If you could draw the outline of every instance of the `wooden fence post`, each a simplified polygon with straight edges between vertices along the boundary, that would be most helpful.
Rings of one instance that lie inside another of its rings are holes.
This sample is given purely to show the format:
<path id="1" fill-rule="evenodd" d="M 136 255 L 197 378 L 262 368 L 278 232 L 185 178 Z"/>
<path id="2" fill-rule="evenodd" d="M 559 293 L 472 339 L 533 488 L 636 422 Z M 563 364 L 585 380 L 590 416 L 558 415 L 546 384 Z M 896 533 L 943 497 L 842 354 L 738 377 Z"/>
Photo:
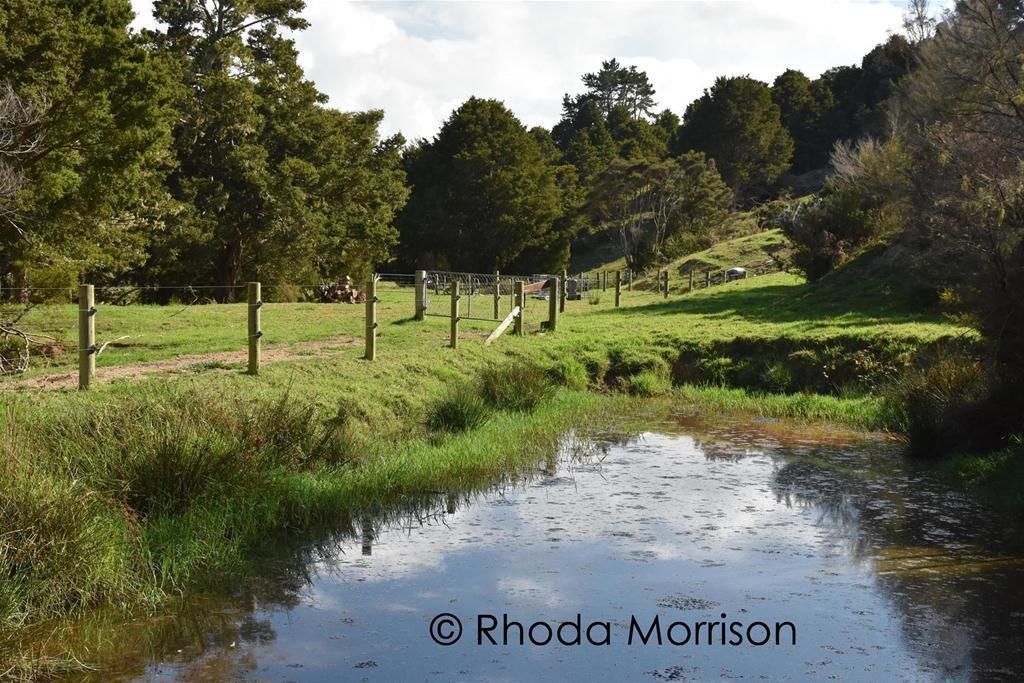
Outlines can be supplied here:
<path id="1" fill-rule="evenodd" d="M 568 271 L 563 269 L 562 273 L 561 282 L 559 290 L 559 312 L 564 313 L 566 304 L 568 276 Z"/>
<path id="2" fill-rule="evenodd" d="M 259 371 L 261 360 L 261 345 L 260 340 L 262 336 L 261 323 L 261 308 L 263 304 L 261 300 L 261 284 L 257 282 L 248 282 L 247 287 L 248 325 L 248 374 L 257 375 Z"/>
<path id="3" fill-rule="evenodd" d="M 627 270 L 627 290 L 631 292 L 632 291 L 633 277 L 633 272 L 631 268 Z"/>
<path id="4" fill-rule="evenodd" d="M 500 312 L 500 271 L 494 271 L 494 283 L 493 306 L 493 318 L 498 319 Z"/>
<path id="5" fill-rule="evenodd" d="M 706 271 L 705 274 L 705 288 L 709 288 L 711 285 L 711 281 L 710 272 L 712 271 Z"/>
<path id="6" fill-rule="evenodd" d="M 669 271 L 665 270 L 663 273 L 663 280 L 664 284 L 663 289 L 663 294 L 664 298 L 668 298 L 669 292 Z"/>
<path id="7" fill-rule="evenodd" d="M 377 299 L 376 292 L 377 278 L 376 274 L 371 274 L 370 278 L 366 285 L 365 296 L 365 359 L 369 361 L 375 360 L 377 319 L 376 308 Z"/>
<path id="8" fill-rule="evenodd" d="M 557 276 L 548 279 L 549 295 L 549 308 L 548 331 L 555 332 L 557 328 L 559 308 L 560 290 L 560 280 Z"/>
<path id="9" fill-rule="evenodd" d="M 515 320 L 514 333 L 519 336 L 522 336 L 524 332 L 525 296 L 525 290 L 523 281 L 516 281 L 514 285 L 514 293 L 516 304 L 519 308 L 519 313 Z"/>
<path id="10" fill-rule="evenodd" d="M 95 318 L 96 311 L 94 289 L 94 285 L 79 285 L 79 390 L 89 390 L 90 383 L 95 376 L 96 367 Z"/>
<path id="11" fill-rule="evenodd" d="M 426 271 L 418 269 L 415 273 L 415 320 L 420 321 L 424 321 L 427 308 L 427 292 Z"/>
<path id="12" fill-rule="evenodd" d="M 603 273 L 602 291 L 606 291 L 608 286 L 608 272 L 606 269 Z"/>
<path id="13" fill-rule="evenodd" d="M 621 295 L 621 282 L 622 284 L 621 271 L 616 270 L 615 275 L 615 302 L 614 304 L 616 308 L 620 307 Z"/>
<path id="14" fill-rule="evenodd" d="M 728 274 L 726 270 L 723 270 L 722 273 L 723 277 L 723 281 L 722 285 L 727 284 L 728 280 L 727 281 Z"/>
<path id="15" fill-rule="evenodd" d="M 460 294 L 459 296 L 460 283 L 458 279 L 453 279 L 451 283 L 451 328 L 450 348 L 455 349 L 458 347 L 459 308 L 459 304 Z"/>

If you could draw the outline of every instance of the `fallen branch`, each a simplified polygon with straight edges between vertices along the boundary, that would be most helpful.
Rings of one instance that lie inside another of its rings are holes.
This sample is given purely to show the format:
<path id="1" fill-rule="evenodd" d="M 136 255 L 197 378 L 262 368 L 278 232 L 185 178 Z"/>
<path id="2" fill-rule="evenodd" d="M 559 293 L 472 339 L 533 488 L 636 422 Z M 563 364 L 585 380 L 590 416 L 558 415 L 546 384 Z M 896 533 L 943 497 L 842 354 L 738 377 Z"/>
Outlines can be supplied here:
<path id="1" fill-rule="evenodd" d="M 129 335 L 125 335 L 116 339 L 110 340 L 105 342 L 100 346 L 96 352 L 96 356 L 99 357 L 108 345 L 127 339 L 132 337 Z"/>

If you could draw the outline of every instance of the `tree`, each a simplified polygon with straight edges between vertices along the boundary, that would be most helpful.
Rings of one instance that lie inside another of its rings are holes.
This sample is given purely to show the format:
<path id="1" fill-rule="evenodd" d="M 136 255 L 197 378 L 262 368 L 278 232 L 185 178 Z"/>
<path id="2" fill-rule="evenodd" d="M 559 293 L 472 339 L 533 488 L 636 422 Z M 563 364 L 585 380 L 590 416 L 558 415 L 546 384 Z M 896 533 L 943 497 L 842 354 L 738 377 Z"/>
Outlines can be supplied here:
<path id="1" fill-rule="evenodd" d="M 552 132 L 554 140 L 568 162 L 574 165 L 578 176 L 584 183 L 606 167 L 613 158 L 664 157 L 668 154 L 665 137 L 650 121 L 655 91 L 646 74 L 633 66 L 623 66 L 615 59 L 603 62 L 600 72 L 585 74 L 582 79 L 587 91 L 579 95 L 563 97 L 563 116 Z"/>
<path id="2" fill-rule="evenodd" d="M 33 154 L 42 147 L 43 138 L 39 128 L 47 109 L 46 102 L 31 103 L 21 98 L 9 83 L 0 87 L 0 222 L 23 239 L 29 237 L 20 225 L 15 201 L 25 184 L 24 167 L 21 159 Z"/>
<path id="3" fill-rule="evenodd" d="M 636 269 L 671 258 L 706 238 L 710 231 L 725 218 L 732 202 L 732 193 L 718 174 L 713 161 L 707 160 L 702 153 L 690 152 L 675 159 L 663 161 L 637 160 L 617 160 L 596 178 L 588 196 L 586 211 L 589 218 L 601 228 L 610 229 L 618 243 L 629 267 Z"/>
<path id="4" fill-rule="evenodd" d="M 222 298 L 243 278 L 334 278 L 348 270 L 364 276 L 376 262 L 388 259 L 397 234 L 388 225 L 405 198 L 399 163 L 400 137 L 380 142 L 377 133 L 381 113 L 345 114 L 322 107 L 326 99 L 302 73 L 294 42 L 285 34 L 305 28 L 302 0 L 158 0 L 153 7 L 162 28 L 151 36 L 158 51 L 175 62 L 182 87 L 172 142 L 177 164 L 169 179 L 169 189 L 182 206 L 144 270 L 146 278 L 180 278 L 223 285 Z"/>
<path id="5" fill-rule="evenodd" d="M 937 22 L 932 15 L 929 0 L 908 0 L 906 6 L 902 24 L 908 40 L 915 45 L 929 39 L 934 35 Z"/>
<path id="6" fill-rule="evenodd" d="M 1024 113 L 1020 102 L 1024 77 L 1019 56 L 1024 52 L 1024 35 L 1019 28 L 1024 6 L 1020 0 L 968 0 L 957 4 L 921 52 L 921 69 L 912 76 L 904 103 L 916 124 L 911 142 L 916 164 L 913 199 L 919 218 L 914 233 L 919 243 L 929 245 L 922 259 L 937 287 L 948 288 L 976 326 L 992 344 L 1007 405 L 1020 409 L 1018 383 L 1024 379 L 1024 188 Z"/>
<path id="7" fill-rule="evenodd" d="M 616 105 L 612 110 L 608 118 L 608 128 L 613 140 L 617 143 L 619 156 L 626 159 L 635 158 L 666 158 L 668 147 L 663 137 L 651 123 L 644 119 L 634 118 L 625 105 Z"/>
<path id="8" fill-rule="evenodd" d="M 0 272 L 25 279 L 32 269 L 51 265 L 65 270 L 65 281 L 87 271 L 94 282 L 108 280 L 143 262 L 150 233 L 158 229 L 166 197 L 160 184 L 166 167 L 172 84 L 164 64 L 149 53 L 142 40 L 127 29 L 134 16 L 128 0 L 9 0 L 0 7 L 0 71 L 3 75 L 9 118 L 5 126 L 14 136 L 4 164 L 9 184 L 16 178 L 17 192 L 3 200 L 6 214 L 0 234 Z M 82 227 L 89 227 L 89 240 L 80 239 Z"/>
<path id="9" fill-rule="evenodd" d="M 574 166 L 581 181 L 585 182 L 606 167 L 618 154 L 618 148 L 596 103 L 588 101 L 578 108 L 567 107 L 566 116 L 573 110 L 572 118 L 563 118 L 552 130 L 554 140 L 564 154 L 566 161 Z"/>
<path id="10" fill-rule="evenodd" d="M 903 36 L 893 35 L 883 43 L 878 45 L 865 55 L 860 66 L 841 66 L 826 71 L 814 84 L 830 93 L 831 106 L 822 108 L 822 128 L 825 133 L 823 140 L 829 150 L 836 141 L 854 142 L 866 138 L 887 138 L 891 133 L 889 104 L 902 80 L 910 73 L 915 63 L 914 49 Z"/>
<path id="11" fill-rule="evenodd" d="M 794 146 L 792 170 L 799 173 L 821 167 L 827 160 L 829 146 L 832 140 L 826 140 L 821 125 L 825 97 L 801 71 L 788 69 L 777 77 L 773 83 L 771 92 L 772 100 L 780 109 L 782 123 L 793 140 Z"/>
<path id="12" fill-rule="evenodd" d="M 407 152 L 405 164 L 412 187 L 411 198 L 398 217 L 403 262 L 411 265 L 488 273 L 515 264 L 528 249 L 547 246 L 559 236 L 554 227 L 563 210 L 563 199 L 555 169 L 534 137 L 500 101 L 471 98 L 450 115 L 432 142 L 422 142 Z"/>
<path id="13" fill-rule="evenodd" d="M 763 195 L 789 167 L 793 152 L 793 140 L 782 125 L 780 108 L 772 101 L 770 88 L 765 83 L 746 77 L 719 77 L 711 88 L 687 107 L 683 125 L 674 147 L 677 154 L 690 150 L 700 151 L 714 159 L 723 179 L 733 188 L 739 201 L 744 203 Z"/>
<path id="14" fill-rule="evenodd" d="M 578 98 L 577 103 L 581 104 L 586 101 L 592 101 L 596 103 L 606 119 L 615 107 L 622 106 L 632 118 L 637 119 L 650 116 L 655 104 L 654 99 L 655 91 L 646 73 L 634 66 L 624 67 L 615 58 L 603 62 L 599 72 L 586 74 L 581 78 L 588 91 Z"/>

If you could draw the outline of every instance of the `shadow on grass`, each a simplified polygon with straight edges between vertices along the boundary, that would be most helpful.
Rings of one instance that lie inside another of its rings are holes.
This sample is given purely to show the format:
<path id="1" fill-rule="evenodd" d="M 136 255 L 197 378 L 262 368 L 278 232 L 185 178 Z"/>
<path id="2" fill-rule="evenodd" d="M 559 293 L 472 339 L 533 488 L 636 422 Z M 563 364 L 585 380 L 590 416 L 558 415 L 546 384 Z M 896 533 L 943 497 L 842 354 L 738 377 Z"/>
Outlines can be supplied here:
<path id="1" fill-rule="evenodd" d="M 850 327 L 879 322 L 893 324 L 931 322 L 940 322 L 941 318 L 933 313 L 910 310 L 909 305 L 898 297 L 864 291 L 853 293 L 848 291 L 836 292 L 806 284 L 793 285 L 771 285 L 749 288 L 740 288 L 729 285 L 716 292 L 703 292 L 699 295 L 671 295 L 669 299 L 644 305 L 630 307 L 629 310 L 654 315 L 692 314 L 711 319 L 726 319 L 740 317 L 750 321 L 783 324 L 788 323 L 822 321 L 834 326 Z M 599 315 L 617 314 L 622 310 L 609 309 L 598 312 Z M 843 323 L 831 319 L 843 317 Z"/>

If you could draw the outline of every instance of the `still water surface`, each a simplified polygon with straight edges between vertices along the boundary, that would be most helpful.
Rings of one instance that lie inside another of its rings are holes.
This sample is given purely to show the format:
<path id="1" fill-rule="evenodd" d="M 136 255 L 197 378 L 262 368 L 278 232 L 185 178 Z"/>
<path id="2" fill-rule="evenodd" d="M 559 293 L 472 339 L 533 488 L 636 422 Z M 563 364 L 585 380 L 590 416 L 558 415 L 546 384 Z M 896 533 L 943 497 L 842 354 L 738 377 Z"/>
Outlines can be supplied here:
<path id="1" fill-rule="evenodd" d="M 357 518 L 350 533 L 326 537 L 317 543 L 283 542 L 275 547 L 261 576 L 239 578 L 235 596 L 197 598 L 154 620 L 147 620 L 119 635 L 98 679 L 323 681 L 486 680 L 913 680 L 1024 680 L 1024 546 L 1021 529 L 937 483 L 927 471 L 901 459 L 899 445 L 876 437 L 719 418 L 711 425 L 682 418 L 631 438 L 567 439 L 566 447 L 528 482 L 480 494 L 443 494 L 417 511 Z M 720 621 L 795 625 L 796 645 L 785 630 L 779 644 L 729 646 L 715 640 L 676 646 L 664 638 L 670 622 Z M 508 646 L 501 644 L 503 614 L 520 623 L 576 621 L 609 623 L 610 645 L 559 645 L 520 644 L 513 626 Z M 430 621 L 443 612 L 463 621 L 463 637 L 445 648 L 430 639 Z M 646 632 L 657 615 L 665 643 L 628 641 L 633 618 Z M 497 645 L 476 643 L 477 614 L 495 615 Z"/>

